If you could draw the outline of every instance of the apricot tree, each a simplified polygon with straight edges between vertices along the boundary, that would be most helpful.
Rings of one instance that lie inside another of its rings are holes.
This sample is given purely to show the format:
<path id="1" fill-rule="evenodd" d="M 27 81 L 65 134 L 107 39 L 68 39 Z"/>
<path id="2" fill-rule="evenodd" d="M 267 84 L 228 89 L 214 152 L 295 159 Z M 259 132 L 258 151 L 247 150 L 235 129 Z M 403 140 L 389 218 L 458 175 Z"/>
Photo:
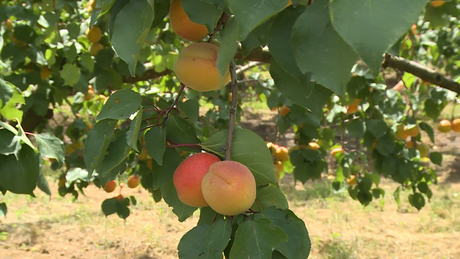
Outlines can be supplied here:
<path id="1" fill-rule="evenodd" d="M 78 196 L 90 183 L 113 192 L 123 175 L 130 175 L 129 187 L 141 184 L 157 202 L 163 200 L 171 206 L 179 221 L 183 221 L 200 209 L 199 223 L 183 237 L 178 247 L 179 257 L 246 258 L 305 258 L 309 254 L 311 243 L 305 223 L 292 212 L 276 181 L 282 176 L 283 163 L 291 161 L 295 181 L 315 180 L 330 174 L 326 158 L 333 155 L 337 164 L 332 184 L 337 190 L 346 189 L 352 198 L 365 205 L 386 194 L 379 186 L 381 177 L 392 179 L 400 184 L 393 197 L 400 203 L 400 189 L 410 189 L 409 203 L 420 210 L 432 195 L 430 185 L 438 181 L 432 164 L 442 164 L 442 154 L 428 149 L 436 141 L 431 120 L 437 120 L 446 105 L 457 101 L 459 71 L 456 56 L 458 49 L 459 1 L 397 0 L 291 0 L 268 1 L 202 0 L 97 0 L 84 1 L 28 0 L 10 0 L 0 7 L 0 70 L 0 191 L 32 195 L 36 187 L 51 195 L 48 183 L 40 169 L 45 165 L 60 171 L 58 194 Z M 236 127 L 241 111 L 240 98 L 243 87 L 249 87 L 272 109 L 280 110 L 277 125 L 281 133 L 294 129 L 296 146 L 270 148 L 263 139 L 250 130 Z M 105 215 L 117 214 L 125 220 L 130 214 L 129 205 L 136 202 L 135 197 L 124 197 L 120 193 L 113 198 L 105 200 L 101 207 Z M 214 156 L 213 163 L 184 165 L 200 153 Z M 441 122 L 440 131 L 459 130 L 459 121 Z M 7 215 L 6 203 L 0 203 L 0 215 Z M 199 179 L 186 178 L 198 167 Z M 221 181 L 218 191 L 212 186 L 212 181 Z M 214 106 L 206 111 L 205 103 Z"/>

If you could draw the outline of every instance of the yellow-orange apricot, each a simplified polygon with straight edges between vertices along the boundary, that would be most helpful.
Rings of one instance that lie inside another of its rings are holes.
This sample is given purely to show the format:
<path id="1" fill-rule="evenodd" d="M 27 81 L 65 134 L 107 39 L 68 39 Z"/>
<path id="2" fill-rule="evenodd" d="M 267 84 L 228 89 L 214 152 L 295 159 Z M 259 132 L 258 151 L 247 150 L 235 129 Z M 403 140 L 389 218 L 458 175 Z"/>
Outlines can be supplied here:
<path id="1" fill-rule="evenodd" d="M 318 143 L 314 142 L 309 142 L 308 146 L 310 146 L 308 147 L 314 150 L 318 150 L 320 149 L 320 145 Z"/>
<path id="2" fill-rule="evenodd" d="M 169 15 L 170 21 L 171 26 L 174 32 L 183 38 L 187 40 L 194 41 L 198 41 L 204 38 L 209 33 L 207 27 L 204 25 L 196 23 L 191 21 L 186 13 L 183 8 L 180 0 L 172 0 L 171 2 Z"/>
<path id="3" fill-rule="evenodd" d="M 276 161 L 276 165 L 275 163 L 276 168 L 280 171 L 283 171 L 284 169 L 284 167 L 283 162 L 279 161 Z"/>
<path id="4" fill-rule="evenodd" d="M 445 119 L 444 119 L 442 120 L 441 120 L 438 126 L 438 130 L 441 132 L 446 133 L 450 131 L 451 131 L 451 122 L 449 120 Z"/>
<path id="5" fill-rule="evenodd" d="M 290 108 L 285 105 L 283 105 L 279 110 L 279 114 L 284 117 L 285 116 L 288 114 L 289 114 L 290 110 Z"/>
<path id="6" fill-rule="evenodd" d="M 433 1 L 431 1 L 430 4 L 434 7 L 439 7 L 445 4 L 445 1 L 437 0 Z"/>
<path id="7" fill-rule="evenodd" d="M 395 137 L 399 140 L 406 140 L 409 136 L 409 135 L 405 129 L 405 126 L 403 124 L 399 124 L 401 125 L 398 125 L 395 133 Z"/>
<path id="8" fill-rule="evenodd" d="M 217 57 L 219 49 L 216 45 L 204 42 L 198 42 L 190 45 L 181 51 L 177 60 L 174 66 L 174 71 L 178 79 L 187 86 L 197 91 L 204 92 L 218 90 L 230 81 L 230 75 L 228 71 L 225 76 L 221 75 L 216 66 Z"/>
<path id="9" fill-rule="evenodd" d="M 41 68 L 40 66 L 40 77 L 42 80 L 46 80 L 51 74 L 51 70 L 47 67 L 46 66 L 42 66 Z"/>
<path id="10" fill-rule="evenodd" d="M 212 164 L 221 161 L 218 157 L 209 153 L 198 153 L 186 158 L 176 169 L 173 176 L 173 181 L 179 198 L 184 204 L 195 207 L 204 207 L 208 205 L 203 196 L 202 187 L 201 187 L 203 178 L 208 172 Z"/>
<path id="11" fill-rule="evenodd" d="M 289 152 L 287 148 L 283 146 L 281 146 L 276 149 L 276 154 L 275 156 L 279 161 L 284 162 L 289 160 L 289 156 L 288 154 Z"/>
<path id="12" fill-rule="evenodd" d="M 331 155 L 333 155 L 343 152 L 343 148 L 341 147 L 337 147 L 331 150 Z"/>
<path id="13" fill-rule="evenodd" d="M 209 167 L 209 171 L 203 178 L 201 185 L 203 196 L 209 206 L 215 211 L 221 214 L 230 216 L 245 213 L 254 203 L 256 196 L 256 184 L 255 179 L 251 171 L 247 167 L 240 163 L 235 161 L 221 161 L 213 164 Z"/>
<path id="14" fill-rule="evenodd" d="M 460 119 L 458 118 L 454 119 L 453 118 L 451 125 L 451 129 L 455 132 L 460 132 Z"/>
<path id="15" fill-rule="evenodd" d="M 140 183 L 140 179 L 139 176 L 135 175 L 132 175 L 128 180 L 128 186 L 129 188 L 133 188 L 137 187 Z"/>
<path id="16" fill-rule="evenodd" d="M 88 30 L 86 35 L 88 39 L 91 43 L 95 43 L 100 41 L 102 34 L 100 27 L 94 26 L 89 30 Z"/>
<path id="17" fill-rule="evenodd" d="M 414 126 L 410 128 L 409 129 L 406 125 L 404 129 L 407 134 L 408 135 L 412 137 L 416 137 L 419 133 L 419 127 L 416 125 Z"/>
<path id="18" fill-rule="evenodd" d="M 115 180 L 110 180 L 112 181 L 108 181 L 105 185 L 105 191 L 109 193 L 114 191 L 115 190 L 117 185 Z"/>
<path id="19" fill-rule="evenodd" d="M 406 140 L 406 148 L 411 149 L 409 148 L 414 148 L 415 144 L 415 142 L 411 140 Z"/>
<path id="20" fill-rule="evenodd" d="M 97 42 L 93 44 L 89 46 L 89 47 L 88 51 L 90 55 L 95 56 L 96 56 L 99 51 L 103 49 L 104 49 L 104 47 L 101 43 Z"/>

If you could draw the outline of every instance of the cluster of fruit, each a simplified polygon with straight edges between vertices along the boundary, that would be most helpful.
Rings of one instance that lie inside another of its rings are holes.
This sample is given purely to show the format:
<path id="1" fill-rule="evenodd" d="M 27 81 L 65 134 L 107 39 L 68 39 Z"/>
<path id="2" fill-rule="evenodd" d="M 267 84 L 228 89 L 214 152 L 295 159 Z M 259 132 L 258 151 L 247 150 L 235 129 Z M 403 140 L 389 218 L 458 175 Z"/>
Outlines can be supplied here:
<path id="1" fill-rule="evenodd" d="M 91 29 L 88 28 L 86 32 L 86 36 L 88 40 L 91 44 L 89 47 L 88 51 L 90 55 L 94 56 L 98 55 L 97 54 L 100 50 L 104 49 L 104 47 L 99 41 L 101 40 L 102 36 L 102 32 L 100 28 L 97 26 L 95 25 L 91 27 Z"/>
<path id="2" fill-rule="evenodd" d="M 289 159 L 289 151 L 285 146 L 281 146 L 277 144 L 275 144 L 271 142 L 267 142 L 267 147 L 269 150 L 273 158 L 274 170 L 277 181 L 279 181 L 280 177 L 280 173 L 283 172 L 284 166 L 284 162 L 288 161 Z"/>
<path id="3" fill-rule="evenodd" d="M 135 188 L 140 185 L 140 180 L 139 176 L 135 175 L 131 175 L 128 180 L 127 184 L 129 188 Z M 116 180 L 111 180 L 106 183 L 104 188 L 107 193 L 111 193 L 112 192 L 116 189 L 117 185 L 117 184 Z M 120 183 L 119 185 L 120 189 L 119 194 L 114 197 L 118 199 L 120 200 L 124 198 L 123 197 L 121 193 L 122 189 L 125 187 L 125 183 Z"/>
<path id="4" fill-rule="evenodd" d="M 460 132 L 460 118 L 456 118 L 451 121 L 446 119 L 441 120 L 438 126 L 438 130 L 443 133 L 447 133 L 451 131 L 451 130 L 455 132 Z"/>
<path id="5" fill-rule="evenodd" d="M 397 126 L 395 134 L 396 139 L 401 141 L 405 141 L 405 145 L 408 149 L 412 148 L 416 148 L 419 152 L 421 158 L 425 158 L 428 156 L 429 152 L 429 146 L 426 144 L 422 142 L 418 143 L 415 139 L 420 133 L 420 129 L 418 125 L 405 125 L 401 124 Z"/>
<path id="6" fill-rule="evenodd" d="M 256 184 L 254 176 L 248 168 L 239 162 L 233 161 L 222 161 L 216 156 L 210 153 L 197 153 L 186 158 L 176 169 L 173 176 L 173 182 L 179 198 L 184 204 L 194 207 L 205 207 L 209 206 L 215 211 L 220 214 L 230 216 L 237 215 L 245 212 L 252 206 L 255 201 L 256 195 Z"/>

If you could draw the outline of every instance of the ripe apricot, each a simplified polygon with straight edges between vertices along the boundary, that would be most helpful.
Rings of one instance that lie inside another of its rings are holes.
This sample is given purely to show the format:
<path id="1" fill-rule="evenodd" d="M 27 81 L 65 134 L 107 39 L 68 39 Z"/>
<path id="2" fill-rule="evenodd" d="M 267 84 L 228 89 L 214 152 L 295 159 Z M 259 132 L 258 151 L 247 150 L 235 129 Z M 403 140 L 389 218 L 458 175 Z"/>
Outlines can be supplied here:
<path id="1" fill-rule="evenodd" d="M 358 106 L 360 102 L 360 99 L 355 99 L 353 103 L 352 104 L 347 106 L 346 109 L 347 107 L 347 114 L 351 114 L 356 112 L 356 110 L 357 112 L 359 108 Z"/>
<path id="2" fill-rule="evenodd" d="M 452 130 L 455 132 L 460 132 L 460 119 L 458 118 L 454 119 L 453 118 L 451 125 Z"/>
<path id="3" fill-rule="evenodd" d="M 51 74 L 51 70 L 47 67 L 46 66 L 42 66 L 41 68 L 40 66 L 40 77 L 42 80 L 46 80 Z"/>
<path id="4" fill-rule="evenodd" d="M 286 147 L 282 146 L 281 146 L 276 149 L 276 154 L 275 156 L 279 161 L 284 162 L 289 160 L 288 149 Z"/>
<path id="5" fill-rule="evenodd" d="M 112 181 L 108 181 L 105 185 L 105 191 L 108 193 L 112 192 L 116 189 L 117 185 L 116 181 L 114 180 L 110 180 Z"/>
<path id="6" fill-rule="evenodd" d="M 314 142 L 309 142 L 308 147 L 314 150 L 318 150 L 320 149 L 320 145 L 318 143 Z"/>
<path id="7" fill-rule="evenodd" d="M 395 133 L 395 137 L 399 140 L 406 140 L 409 136 L 409 135 L 405 129 L 405 126 L 403 124 L 399 124 L 401 125 L 398 125 Z"/>
<path id="8" fill-rule="evenodd" d="M 140 180 L 139 176 L 135 175 L 132 175 L 128 180 L 128 187 L 130 188 L 134 188 L 138 186 L 140 182 Z"/>
<path id="9" fill-rule="evenodd" d="M 277 149 L 275 145 L 271 142 L 267 142 L 266 144 L 268 149 L 269 149 L 270 152 L 273 158 L 274 157 L 276 156 L 276 151 Z"/>
<path id="10" fill-rule="evenodd" d="M 209 168 L 209 172 L 204 176 L 201 184 L 203 196 L 209 206 L 215 211 L 221 214 L 230 216 L 240 214 L 246 212 L 254 203 L 256 196 L 256 184 L 255 179 L 251 171 L 247 167 L 240 163 L 235 161 L 222 161 L 212 164 Z"/>
<path id="11" fill-rule="evenodd" d="M 203 207 L 208 206 L 208 204 L 203 196 L 202 189 L 202 182 L 203 178 L 208 172 L 212 164 L 221 161 L 218 157 L 209 153 L 198 153 L 186 158 L 176 169 L 173 176 L 173 181 L 179 198 L 184 204 L 195 207 Z"/>
<path id="12" fill-rule="evenodd" d="M 439 7 L 445 4 L 445 1 L 437 0 L 433 1 L 431 1 L 430 4 L 434 7 Z"/>
<path id="13" fill-rule="evenodd" d="M 216 64 L 219 48 L 214 44 L 203 42 L 198 42 L 190 45 L 181 51 L 174 66 L 174 71 L 178 79 L 187 86 L 197 91 L 204 92 L 218 90 L 230 81 L 230 75 L 228 71 L 225 76 L 221 75 L 216 66 Z"/>
<path id="14" fill-rule="evenodd" d="M 283 171 L 284 169 L 284 167 L 283 162 L 279 161 L 276 161 L 276 165 L 275 163 L 276 168 L 280 171 Z"/>
<path id="15" fill-rule="evenodd" d="M 207 27 L 204 25 L 192 22 L 184 10 L 180 0 L 172 0 L 171 2 L 169 15 L 170 21 L 171 26 L 174 32 L 184 39 L 191 41 L 198 41 L 204 38 L 209 33 Z"/>
<path id="16" fill-rule="evenodd" d="M 88 30 L 86 35 L 88 39 L 91 43 L 96 43 L 100 41 L 102 34 L 100 27 L 94 26 L 89 30 Z"/>
<path id="17" fill-rule="evenodd" d="M 96 56 L 99 51 L 103 49 L 104 49 L 104 47 L 101 43 L 97 42 L 93 44 L 89 46 L 89 47 L 88 51 L 90 55 L 95 56 Z"/>
<path id="18" fill-rule="evenodd" d="M 414 148 L 415 144 L 415 142 L 411 140 L 406 140 L 406 148 L 411 149 L 409 148 Z"/>
<path id="19" fill-rule="evenodd" d="M 289 114 L 290 110 L 290 108 L 285 105 L 283 105 L 279 110 L 279 114 L 284 117 L 288 114 Z"/>
<path id="20" fill-rule="evenodd" d="M 438 130 L 441 132 L 446 133 L 450 131 L 451 131 L 451 122 L 449 120 L 445 119 L 444 119 L 442 120 L 441 120 L 438 126 Z"/>
<path id="21" fill-rule="evenodd" d="M 331 150 L 331 155 L 333 155 L 343 152 L 343 148 L 341 147 L 337 147 Z"/>
<path id="22" fill-rule="evenodd" d="M 407 134 L 408 136 L 415 137 L 419 134 L 420 130 L 419 132 L 419 127 L 416 125 L 409 128 L 406 126 L 405 126 L 404 130 Z"/>
<path id="23" fill-rule="evenodd" d="M 351 175 L 349 179 L 347 179 L 347 183 L 349 186 L 353 186 L 358 184 L 358 183 L 357 179 L 355 175 Z"/>

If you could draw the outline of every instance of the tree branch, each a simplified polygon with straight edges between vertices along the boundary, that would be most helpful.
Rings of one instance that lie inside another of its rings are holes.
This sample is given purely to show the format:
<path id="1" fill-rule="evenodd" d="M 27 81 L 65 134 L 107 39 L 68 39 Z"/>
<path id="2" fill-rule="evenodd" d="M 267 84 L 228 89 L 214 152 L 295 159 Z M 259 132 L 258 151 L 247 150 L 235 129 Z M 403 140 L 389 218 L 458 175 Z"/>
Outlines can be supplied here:
<path id="1" fill-rule="evenodd" d="M 460 94 L 460 84 L 438 72 L 434 70 L 416 62 L 405 59 L 400 57 L 396 57 L 389 54 L 385 54 L 385 58 L 382 65 L 384 68 L 389 67 L 403 71 L 408 72 L 418 77 L 424 81 L 431 83 L 455 92 Z"/>
<path id="2" fill-rule="evenodd" d="M 234 134 L 235 127 L 236 115 L 238 104 L 238 85 L 235 64 L 234 60 L 233 59 L 230 65 L 231 81 L 230 85 L 232 92 L 232 102 L 230 110 L 230 116 L 229 125 L 228 136 L 226 146 L 225 160 L 230 160 L 231 156 L 231 151 Z"/>
<path id="3" fill-rule="evenodd" d="M 140 76 L 132 77 L 123 77 L 122 79 L 123 83 L 134 83 L 142 81 L 144 81 L 161 77 L 172 73 L 173 71 L 168 69 L 164 70 L 165 71 L 159 72 L 155 71 L 155 68 L 151 68 L 147 70 Z"/>

